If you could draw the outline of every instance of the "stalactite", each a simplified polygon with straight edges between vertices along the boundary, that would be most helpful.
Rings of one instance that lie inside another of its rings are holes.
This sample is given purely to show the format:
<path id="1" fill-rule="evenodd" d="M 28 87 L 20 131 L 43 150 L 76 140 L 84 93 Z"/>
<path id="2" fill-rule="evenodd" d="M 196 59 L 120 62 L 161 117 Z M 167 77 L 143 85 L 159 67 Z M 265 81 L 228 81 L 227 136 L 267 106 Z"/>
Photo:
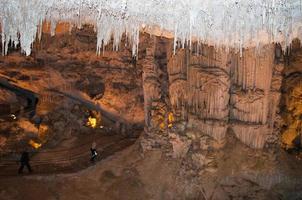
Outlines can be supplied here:
<path id="1" fill-rule="evenodd" d="M 257 48 L 273 42 L 280 42 L 284 50 L 289 45 L 293 38 L 297 37 L 301 38 L 301 23 L 302 13 L 300 7 L 300 0 L 242 0 L 238 1 L 230 0 L 189 0 L 182 1 L 178 0 L 161 1 L 155 0 L 142 1 L 134 0 L 123 0 L 121 1 L 109 0 L 3 0 L 0 3 L 0 19 L 6 45 L 9 41 L 18 42 L 18 34 L 20 34 L 21 49 L 28 55 L 30 54 L 32 42 L 35 40 L 40 22 L 45 20 L 50 21 L 54 24 L 60 21 L 68 22 L 80 28 L 85 22 L 96 26 L 98 37 L 97 49 L 99 54 L 100 49 L 111 40 L 111 36 L 114 35 L 114 48 L 117 49 L 122 34 L 126 32 L 132 42 L 134 56 L 137 52 L 138 36 L 139 30 L 145 28 L 155 33 L 158 27 L 164 31 L 174 34 L 174 51 L 176 48 L 178 39 L 184 48 L 185 44 L 191 48 L 193 40 L 212 45 L 216 48 L 225 47 L 227 51 L 230 47 L 241 54 L 245 48 L 253 46 Z M 4 54 L 8 51 L 2 40 L 2 46 L 5 47 Z"/>

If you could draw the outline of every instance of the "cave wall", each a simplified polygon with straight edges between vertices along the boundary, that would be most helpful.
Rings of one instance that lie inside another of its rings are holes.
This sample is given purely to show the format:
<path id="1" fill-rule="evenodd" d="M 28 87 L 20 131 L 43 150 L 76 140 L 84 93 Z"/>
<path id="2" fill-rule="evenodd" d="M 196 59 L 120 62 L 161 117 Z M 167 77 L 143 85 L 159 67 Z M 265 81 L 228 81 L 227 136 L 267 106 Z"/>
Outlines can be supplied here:
<path id="1" fill-rule="evenodd" d="M 216 142 L 224 144 L 227 131 L 231 129 L 239 140 L 253 148 L 263 148 L 266 141 L 274 134 L 274 122 L 279 109 L 280 91 L 284 62 L 276 62 L 276 50 L 275 45 L 267 45 L 256 50 L 252 48 L 243 50 L 242 54 L 220 49 L 205 45 L 195 46 L 191 48 L 178 48 L 173 54 L 173 40 L 142 34 L 140 38 L 140 44 L 138 52 L 138 58 L 134 59 L 131 55 L 131 49 L 127 44 L 127 40 L 123 39 L 119 52 L 111 51 L 113 47 L 112 42 L 105 47 L 110 51 L 104 51 L 100 57 L 95 55 L 96 34 L 92 27 L 86 26 L 79 30 L 71 30 L 67 24 L 58 24 L 55 30 L 56 36 L 52 38 L 49 25 L 45 24 L 43 28 L 42 41 L 34 44 L 31 57 L 26 59 L 14 50 L 10 49 L 8 59 L 1 59 L 3 69 L 9 65 L 12 69 L 20 67 L 28 68 L 37 67 L 48 70 L 56 69 L 65 81 L 69 79 L 67 87 L 77 86 L 77 78 L 79 83 L 84 83 L 91 80 L 81 79 L 81 75 L 96 74 L 104 80 L 106 88 L 119 84 L 116 79 L 126 82 L 122 85 L 143 87 L 145 128 L 148 133 L 164 132 L 169 129 L 169 125 L 173 120 L 173 124 L 181 133 L 190 130 L 211 136 Z M 112 70 L 121 72 L 112 74 Z M 173 113 L 172 120 L 168 117 Z M 121 93 L 128 93 L 120 89 Z"/>
<path id="2" fill-rule="evenodd" d="M 258 52 L 254 49 L 250 49 L 244 50 L 241 58 L 239 54 L 223 50 L 217 50 L 212 47 L 203 45 L 199 51 L 202 53 L 195 53 L 186 49 L 179 49 L 174 56 L 173 53 L 168 59 L 169 87 L 170 100 L 173 112 L 179 122 L 185 123 L 187 129 L 193 129 L 203 134 L 209 135 L 219 143 L 224 143 L 226 134 L 229 128 L 232 129 L 238 139 L 245 144 L 253 148 L 263 148 L 268 138 L 273 134 L 275 116 L 278 111 L 280 96 L 280 88 L 282 80 L 282 75 L 283 63 L 275 63 L 275 46 L 271 45 L 261 48 Z"/>
<path id="3" fill-rule="evenodd" d="M 80 29 L 72 28 L 71 30 L 69 25 L 64 23 L 59 23 L 54 31 L 56 34 L 52 35 L 49 23 L 43 24 L 43 31 L 41 35 L 41 41 L 36 41 L 33 45 L 32 54 L 27 57 L 21 54 L 19 48 L 9 48 L 8 56 L 0 56 L 0 74 L 12 79 L 16 81 L 24 87 L 38 93 L 41 97 L 39 109 L 50 107 L 51 103 L 60 103 L 58 99 L 53 96 L 52 92 L 45 90 L 48 88 L 69 92 L 75 90 L 80 91 L 89 98 L 101 104 L 106 104 L 107 101 L 112 104 L 106 107 L 114 107 L 115 112 L 120 112 L 130 118 L 133 114 L 124 111 L 135 110 L 137 105 L 137 114 L 133 120 L 138 121 L 143 121 L 143 116 L 142 109 L 138 109 L 143 103 L 142 78 L 142 67 L 132 56 L 132 50 L 124 37 L 119 51 L 111 51 L 112 44 L 109 44 L 99 57 L 96 54 L 96 34 L 92 26 L 85 25 Z"/>
<path id="4" fill-rule="evenodd" d="M 282 96 L 280 106 L 282 110 L 281 114 L 282 118 L 282 123 L 280 128 L 282 145 L 285 149 L 292 150 L 301 150 L 302 144 L 302 139 L 301 135 L 302 127 L 302 108 L 301 104 L 302 100 L 302 69 L 301 65 L 302 61 L 302 51 L 301 44 L 300 40 L 295 39 L 293 42 L 290 50 L 287 54 L 286 65 L 283 72 L 284 76 L 282 84 Z"/>
<path id="5" fill-rule="evenodd" d="M 121 121 L 116 124 L 102 116 L 100 124 L 106 128 L 136 137 L 140 132 L 144 120 L 142 76 L 142 64 L 132 57 L 132 48 L 124 37 L 119 51 L 112 51 L 110 43 L 98 57 L 96 53 L 96 34 L 92 26 L 86 25 L 79 29 L 72 29 L 66 24 L 58 24 L 55 31 L 56 34 L 52 36 L 47 24 L 45 24 L 41 39 L 33 44 L 32 54 L 28 56 L 23 55 L 18 48 L 10 47 L 7 57 L 0 55 L 0 80 L 8 79 L 12 82 L 39 95 L 39 101 L 36 111 L 37 116 L 42 118 L 42 125 L 48 128 L 44 135 L 40 125 L 40 133 L 24 128 L 29 127 L 35 127 L 32 119 L 29 119 L 22 115 L 18 116 L 23 121 L 18 120 L 10 122 L 5 121 L 0 124 L 0 148 L 7 149 L 12 147 L 7 145 L 24 141 L 25 146 L 30 139 L 44 142 L 44 137 L 52 141 L 58 142 L 62 139 L 69 138 L 73 134 L 89 133 L 90 129 L 85 126 L 87 118 L 87 111 L 92 107 L 83 105 L 79 102 L 54 91 L 71 95 L 88 102 L 92 102 L 95 107 L 101 106 L 105 111 Z M 24 105 L 18 105 L 24 102 L 26 106 L 26 100 L 20 100 L 1 88 L 0 93 L 0 106 L 6 110 L 0 110 L 7 114 L 14 113 L 15 108 L 14 101 L 17 101 L 17 110 Z M 140 56 L 144 56 L 144 44 L 141 44 Z M 143 34 L 140 39 L 145 40 Z M 16 140 L 15 135 L 21 139 Z M 11 108 L 6 109 L 10 104 Z"/>

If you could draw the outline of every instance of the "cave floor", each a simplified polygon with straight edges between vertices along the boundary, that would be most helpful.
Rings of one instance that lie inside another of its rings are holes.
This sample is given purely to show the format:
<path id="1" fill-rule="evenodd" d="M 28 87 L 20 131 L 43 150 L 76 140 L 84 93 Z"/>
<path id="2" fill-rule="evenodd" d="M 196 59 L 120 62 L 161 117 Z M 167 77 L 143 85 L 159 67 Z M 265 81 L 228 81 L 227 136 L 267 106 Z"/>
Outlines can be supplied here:
<path id="1" fill-rule="evenodd" d="M 185 158 L 181 159 L 168 158 L 159 148 L 143 153 L 140 149 L 140 137 L 137 142 L 110 156 L 105 156 L 94 165 L 86 165 L 85 169 L 74 172 L 55 174 L 57 173 L 38 174 L 38 167 L 32 175 L 26 176 L 20 176 L 0 177 L 0 199 L 42 199 L 61 199 L 65 200 L 74 199 L 149 199 L 234 199 L 257 199 L 262 200 L 267 199 L 271 200 L 278 199 L 300 199 L 302 190 L 301 185 L 301 170 L 302 162 L 282 150 L 275 152 L 276 157 L 272 157 L 270 153 L 251 149 L 236 141 L 216 152 L 217 172 L 208 172 L 200 171 L 198 175 L 196 169 L 187 170 L 186 166 L 188 162 Z M 76 141 L 69 140 L 59 144 L 60 148 L 65 148 Z M 106 141 L 106 136 L 101 136 L 99 140 Z M 196 191 L 204 191 L 199 193 Z"/>
<path id="2" fill-rule="evenodd" d="M 54 147 L 52 148 L 44 148 L 36 152 L 32 157 L 30 163 L 33 170 L 32 175 L 43 174 L 53 174 L 70 173 L 75 172 L 88 167 L 94 164 L 89 161 L 90 157 L 90 149 L 93 142 L 97 143 L 97 150 L 99 154 L 96 160 L 98 162 L 131 145 L 135 142 L 136 138 L 129 137 L 111 133 L 106 131 L 94 131 L 94 133 L 88 134 L 84 134 L 77 136 L 73 136 L 69 138 L 64 140 Z M 14 159 L 9 159 L 13 156 L 7 156 L 7 158 L 2 158 L 0 164 L 0 177 L 14 176 L 18 176 L 17 174 L 19 163 Z M 25 169 L 23 175 L 31 175 L 27 173 L 27 169 Z"/>

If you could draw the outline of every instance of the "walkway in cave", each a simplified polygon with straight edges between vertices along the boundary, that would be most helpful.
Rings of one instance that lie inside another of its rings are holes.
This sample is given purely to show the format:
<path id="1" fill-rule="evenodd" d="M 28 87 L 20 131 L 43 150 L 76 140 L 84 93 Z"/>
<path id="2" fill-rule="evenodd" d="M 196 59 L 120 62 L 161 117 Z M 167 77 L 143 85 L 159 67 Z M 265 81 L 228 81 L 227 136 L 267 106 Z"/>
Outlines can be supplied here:
<path id="1" fill-rule="evenodd" d="M 0 87 L 4 89 L 8 90 L 16 94 L 16 96 L 21 96 L 27 99 L 27 105 L 22 112 L 21 110 L 20 110 L 15 113 L 10 113 L 3 115 L 1 112 L 0 117 L 3 118 L 7 118 L 12 114 L 17 115 L 15 116 L 22 114 L 29 114 L 30 118 L 31 117 L 35 115 L 36 108 L 38 101 L 39 100 L 38 95 L 31 91 L 23 88 L 12 82 L 13 81 L 6 78 L 4 78 L 1 74 L 0 81 Z"/>
<path id="2" fill-rule="evenodd" d="M 70 99 L 78 102 L 82 105 L 91 110 L 97 111 L 101 113 L 103 117 L 113 122 L 119 122 L 124 124 L 133 125 L 139 125 L 134 123 L 129 122 L 125 119 L 124 118 L 113 113 L 103 108 L 101 105 L 97 104 L 86 98 L 85 98 L 75 90 L 72 90 L 68 92 L 62 91 L 55 89 L 49 89 L 47 90 L 64 96 Z"/>
<path id="3" fill-rule="evenodd" d="M 29 174 L 25 167 L 23 175 L 42 175 L 52 174 L 73 173 L 93 165 L 90 161 L 90 148 L 93 142 L 96 142 L 99 155 L 96 162 L 101 162 L 108 157 L 134 144 L 137 138 L 135 137 L 124 136 L 120 134 L 113 134 L 109 131 L 103 130 L 100 129 L 94 133 L 87 135 L 83 135 L 76 137 L 72 137 L 67 140 L 62 141 L 60 144 L 53 148 L 48 148 L 46 147 L 36 152 L 31 152 L 32 157 L 30 163 L 33 169 L 33 173 Z M 17 172 L 19 167 L 18 158 L 20 156 L 20 152 L 13 152 L 4 157 L 0 157 L 0 177 L 13 176 L 18 176 Z"/>
<path id="4" fill-rule="evenodd" d="M 109 129 L 92 129 L 90 133 L 73 136 L 61 142 L 53 147 L 46 145 L 36 151 L 30 152 L 30 155 L 32 155 L 30 163 L 33 169 L 33 173 L 29 174 L 25 167 L 23 176 L 24 175 L 43 175 L 69 173 L 73 173 L 93 165 L 90 161 L 90 148 L 93 142 L 96 142 L 99 155 L 97 161 L 97 162 L 101 162 L 108 157 L 134 144 L 143 127 L 141 123 L 137 123 L 130 122 L 118 115 L 107 110 L 100 105 L 82 96 L 76 90 L 64 91 L 54 88 L 45 88 L 45 90 L 64 96 L 69 99 L 78 102 L 89 110 L 95 110 L 101 113 L 104 118 L 114 123 L 118 121 L 121 126 L 126 126 L 126 133 L 117 133 Z M 21 152 L 2 152 L 0 154 L 0 177 L 20 176 L 18 174 L 19 162 L 18 162 Z M 38 95 L 28 90 L 22 88 L 16 83 L 11 80 L 6 80 L 6 78 L 0 78 L 0 86 L 13 92 L 17 95 L 21 95 L 31 100 L 27 102 L 36 102 Z M 36 107 L 36 104 L 29 104 L 30 111 L 35 111 Z"/>

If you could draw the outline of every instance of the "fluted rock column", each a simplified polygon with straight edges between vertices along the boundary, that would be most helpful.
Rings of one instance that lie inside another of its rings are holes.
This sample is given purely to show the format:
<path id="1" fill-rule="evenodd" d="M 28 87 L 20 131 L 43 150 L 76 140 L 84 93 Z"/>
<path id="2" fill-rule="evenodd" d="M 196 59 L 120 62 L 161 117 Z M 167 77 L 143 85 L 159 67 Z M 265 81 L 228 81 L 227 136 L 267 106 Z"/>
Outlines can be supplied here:
<path id="1" fill-rule="evenodd" d="M 176 54 L 171 57 L 168 63 L 168 69 L 170 86 L 169 88 L 171 104 L 175 115 L 182 120 L 186 120 L 188 124 L 188 128 L 210 136 L 218 142 L 223 142 L 228 126 L 228 122 L 229 108 L 228 110 L 230 82 L 229 74 L 230 68 L 229 64 L 230 55 L 223 50 L 216 51 L 213 47 L 209 47 L 204 45 L 200 54 L 195 54 L 184 49 L 178 50 Z"/>
<path id="2" fill-rule="evenodd" d="M 170 100 L 173 112 L 178 121 L 183 119 L 183 121 L 187 119 L 187 95 L 188 83 L 187 78 L 188 60 L 188 54 L 189 54 L 187 49 L 179 49 L 175 55 L 171 54 L 168 63 L 169 87 L 169 92 Z"/>
<path id="3" fill-rule="evenodd" d="M 275 64 L 275 45 L 268 45 L 257 50 L 253 49 L 244 50 L 242 58 L 235 54 L 232 65 L 232 85 L 230 107 L 231 105 L 230 116 L 231 126 L 239 140 L 240 140 L 245 144 L 253 148 L 263 148 L 268 137 L 273 130 L 273 126 L 276 110 L 278 106 L 280 97 L 279 91 L 282 79 L 280 66 Z"/>
<path id="4" fill-rule="evenodd" d="M 164 95 L 162 89 L 162 85 L 165 84 L 161 79 L 162 71 L 159 66 L 155 61 L 156 38 L 155 38 L 149 42 L 149 46 L 146 49 L 146 55 L 142 63 L 143 67 L 143 83 L 144 99 L 145 121 L 145 126 L 148 131 L 152 131 L 156 132 L 158 130 L 164 130 L 167 124 L 165 123 L 167 112 L 167 106 L 164 99 Z"/>

